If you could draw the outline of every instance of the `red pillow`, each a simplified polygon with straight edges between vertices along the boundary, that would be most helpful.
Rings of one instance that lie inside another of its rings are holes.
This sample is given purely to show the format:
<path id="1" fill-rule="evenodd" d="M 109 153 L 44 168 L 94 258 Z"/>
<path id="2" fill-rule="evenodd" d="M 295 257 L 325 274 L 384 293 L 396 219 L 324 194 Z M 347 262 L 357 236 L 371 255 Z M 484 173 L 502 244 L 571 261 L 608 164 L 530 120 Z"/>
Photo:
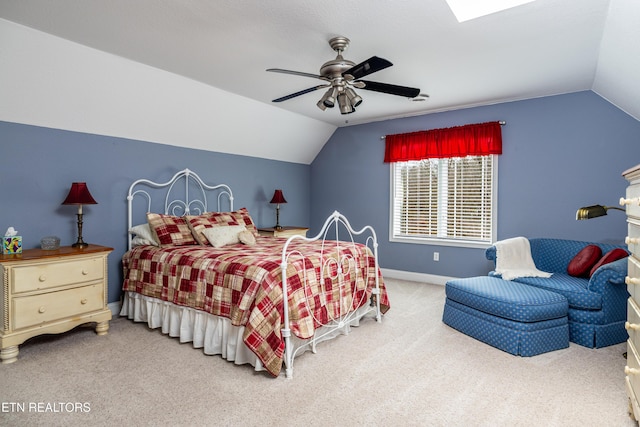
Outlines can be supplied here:
<path id="1" fill-rule="evenodd" d="M 600 247 L 596 245 L 588 245 L 578 252 L 570 262 L 567 268 L 567 273 L 572 276 L 579 277 L 587 277 L 591 269 L 598 261 L 602 255 L 602 251 Z"/>
<path id="2" fill-rule="evenodd" d="M 626 257 L 629 255 L 627 251 L 621 248 L 616 248 L 606 253 L 591 269 L 589 276 L 590 278 L 594 274 L 597 269 L 603 265 L 607 264 L 612 262 Z"/>

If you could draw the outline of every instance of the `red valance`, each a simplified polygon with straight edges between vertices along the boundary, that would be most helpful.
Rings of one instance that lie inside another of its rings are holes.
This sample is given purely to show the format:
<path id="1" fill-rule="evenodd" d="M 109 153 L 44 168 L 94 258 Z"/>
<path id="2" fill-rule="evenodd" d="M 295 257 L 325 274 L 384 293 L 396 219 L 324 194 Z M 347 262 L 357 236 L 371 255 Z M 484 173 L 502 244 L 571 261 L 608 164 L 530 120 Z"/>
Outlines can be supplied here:
<path id="1" fill-rule="evenodd" d="M 502 154 L 502 148 L 501 125 L 498 121 L 447 128 L 429 130 L 403 134 L 387 135 L 384 163 L 414 160 L 420 160 L 428 158 L 439 158 L 462 157 L 473 155 L 479 155 Z"/>

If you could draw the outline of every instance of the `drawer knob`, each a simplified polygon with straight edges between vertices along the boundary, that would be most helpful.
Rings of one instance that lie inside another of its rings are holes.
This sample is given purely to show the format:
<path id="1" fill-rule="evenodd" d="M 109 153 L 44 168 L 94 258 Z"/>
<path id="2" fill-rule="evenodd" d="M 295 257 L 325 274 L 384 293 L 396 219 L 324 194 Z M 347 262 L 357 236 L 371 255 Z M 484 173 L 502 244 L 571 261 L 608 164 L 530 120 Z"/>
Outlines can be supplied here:
<path id="1" fill-rule="evenodd" d="M 640 279 L 627 276 L 625 278 L 625 284 L 630 285 L 640 285 Z"/>
<path id="2" fill-rule="evenodd" d="M 640 329 L 640 324 L 630 323 L 628 322 L 629 321 L 625 322 L 625 328 L 626 330 L 630 330 L 631 329 L 635 331 Z"/>
<path id="3" fill-rule="evenodd" d="M 89 301 L 85 298 L 84 298 L 80 301 L 82 305 L 83 303 L 83 305 L 87 303 Z"/>
<path id="4" fill-rule="evenodd" d="M 624 374 L 630 375 L 628 374 L 636 375 L 640 374 L 640 370 L 635 368 L 631 368 L 627 366 L 625 366 L 624 372 L 626 373 Z"/>
<path id="5" fill-rule="evenodd" d="M 82 275 L 88 275 L 89 273 L 87 270 L 83 269 L 82 271 Z"/>
<path id="6" fill-rule="evenodd" d="M 625 239 L 625 244 L 629 245 L 632 244 L 638 244 L 640 241 L 640 239 L 638 238 L 627 236 Z"/>
<path id="7" fill-rule="evenodd" d="M 38 280 L 41 282 L 42 282 L 46 281 L 46 277 L 47 278 L 45 274 L 43 274 L 39 276 Z"/>
<path id="8" fill-rule="evenodd" d="M 39 307 L 38 312 L 42 314 L 42 312 L 43 314 L 46 310 L 44 306 L 40 306 L 42 307 Z"/>
<path id="9" fill-rule="evenodd" d="M 640 198 L 629 198 L 629 199 L 622 197 L 619 202 L 621 206 L 636 204 L 634 205 L 640 205 Z"/>

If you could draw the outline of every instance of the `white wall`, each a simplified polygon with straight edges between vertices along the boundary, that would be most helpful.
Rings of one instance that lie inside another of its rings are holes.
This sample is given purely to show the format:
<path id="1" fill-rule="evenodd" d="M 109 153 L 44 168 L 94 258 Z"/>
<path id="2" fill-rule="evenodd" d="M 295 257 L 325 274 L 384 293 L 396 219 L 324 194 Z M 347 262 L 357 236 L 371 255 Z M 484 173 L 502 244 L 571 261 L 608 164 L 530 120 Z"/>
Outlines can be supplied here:
<path id="1" fill-rule="evenodd" d="M 631 0 L 617 0 L 610 3 L 608 17 L 603 34 L 595 79 L 592 88 L 595 92 L 635 118 L 640 120 L 640 86 L 637 81 L 640 74 L 640 58 L 638 54 L 638 42 L 640 38 L 640 2 Z"/>
<path id="2" fill-rule="evenodd" d="M 240 96 L 179 76 L 0 19 L 0 120 L 10 122 L 140 140 L 198 149 L 306 164 L 310 164 L 336 128 L 331 125 Z"/>

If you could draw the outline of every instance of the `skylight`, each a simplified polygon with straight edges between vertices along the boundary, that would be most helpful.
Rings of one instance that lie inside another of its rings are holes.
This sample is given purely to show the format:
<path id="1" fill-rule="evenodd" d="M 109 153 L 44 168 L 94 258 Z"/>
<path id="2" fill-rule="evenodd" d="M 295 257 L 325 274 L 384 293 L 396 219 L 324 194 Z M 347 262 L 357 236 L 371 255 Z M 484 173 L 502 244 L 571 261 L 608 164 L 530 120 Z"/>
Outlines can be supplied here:
<path id="1" fill-rule="evenodd" d="M 532 2 L 533 0 L 450 0 L 446 0 L 449 6 L 459 22 L 462 22 L 480 17 Z"/>

